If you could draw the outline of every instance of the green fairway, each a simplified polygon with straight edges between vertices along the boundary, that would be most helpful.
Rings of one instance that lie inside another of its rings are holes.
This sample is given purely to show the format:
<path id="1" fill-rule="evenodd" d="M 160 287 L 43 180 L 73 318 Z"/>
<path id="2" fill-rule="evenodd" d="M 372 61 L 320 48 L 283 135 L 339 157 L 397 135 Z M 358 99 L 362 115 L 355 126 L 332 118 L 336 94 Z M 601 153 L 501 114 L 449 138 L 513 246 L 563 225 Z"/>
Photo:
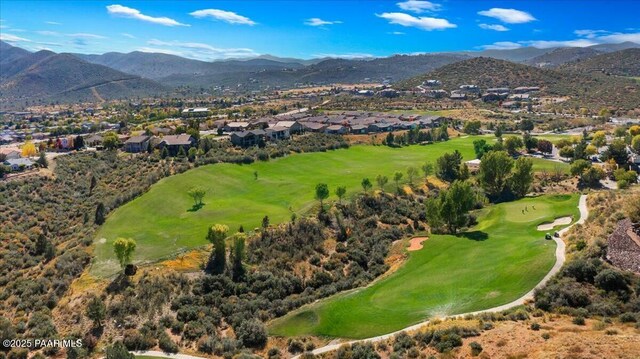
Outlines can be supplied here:
<path id="1" fill-rule="evenodd" d="M 304 214 L 315 205 L 314 190 L 316 183 L 328 183 L 331 193 L 330 199 L 336 199 L 334 193 L 336 186 L 347 186 L 348 195 L 361 190 L 360 183 L 365 176 L 375 183 L 375 177 L 380 174 L 392 178 L 395 171 L 405 172 L 410 165 L 418 168 L 427 161 L 434 162 L 436 158 L 447 152 L 460 151 L 466 161 L 475 158 L 472 141 L 478 137 L 465 137 L 426 146 L 415 145 L 401 148 L 361 145 L 347 149 L 317 153 L 298 154 L 265 162 L 258 162 L 250 165 L 218 164 L 200 167 L 182 174 L 162 179 L 146 193 L 111 213 L 96 235 L 95 259 L 91 269 L 92 275 L 107 276 L 117 273 L 118 267 L 112 248 L 113 241 L 118 237 L 132 238 L 138 241 L 134 261 L 138 263 L 155 261 L 175 254 L 181 251 L 206 244 L 205 236 L 208 227 L 216 223 L 227 224 L 234 232 L 241 224 L 247 231 L 259 226 L 263 217 L 268 214 L 272 224 L 288 220 L 293 213 Z M 202 209 L 196 211 L 189 211 L 193 203 L 187 192 L 197 185 L 207 190 Z M 548 161 L 536 162 L 546 166 Z M 257 170 L 258 179 L 253 178 Z M 394 184 L 387 185 L 391 190 Z"/>
<path id="2" fill-rule="evenodd" d="M 367 287 L 344 293 L 304 307 L 272 322 L 269 329 L 271 334 L 286 336 L 309 335 L 350 338 L 365 338 L 392 332 L 432 317 L 464 313 L 506 304 L 518 298 L 533 288 L 551 268 L 555 261 L 555 242 L 544 239 L 544 233 L 536 230 L 537 225 L 563 216 L 572 215 L 574 219 L 578 218 L 578 195 L 546 196 L 492 206 L 481 211 L 478 225 L 467 234 L 461 236 L 433 235 L 423 243 L 423 249 L 410 253 L 407 262 L 393 274 Z"/>

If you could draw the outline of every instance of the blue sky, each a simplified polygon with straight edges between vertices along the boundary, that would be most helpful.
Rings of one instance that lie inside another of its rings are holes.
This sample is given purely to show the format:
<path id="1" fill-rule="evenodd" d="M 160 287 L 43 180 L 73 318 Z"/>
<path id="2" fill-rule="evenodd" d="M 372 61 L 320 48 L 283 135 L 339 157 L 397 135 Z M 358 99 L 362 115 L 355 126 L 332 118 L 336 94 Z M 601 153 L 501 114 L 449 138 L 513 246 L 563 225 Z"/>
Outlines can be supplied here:
<path id="1" fill-rule="evenodd" d="M 331 56 L 342 57 L 387 56 L 391 54 L 511 48 L 526 46 L 546 47 L 565 46 L 586 46 L 599 43 L 640 42 L 640 1 L 561 1 L 499 1 L 411 0 L 379 1 L 373 0 L 351 1 L 136 1 L 0 1 L 0 39 L 30 50 L 48 49 L 57 52 L 102 53 L 112 51 L 127 52 L 132 51 L 163 52 L 204 60 L 245 57 L 267 54 L 304 58 Z"/>

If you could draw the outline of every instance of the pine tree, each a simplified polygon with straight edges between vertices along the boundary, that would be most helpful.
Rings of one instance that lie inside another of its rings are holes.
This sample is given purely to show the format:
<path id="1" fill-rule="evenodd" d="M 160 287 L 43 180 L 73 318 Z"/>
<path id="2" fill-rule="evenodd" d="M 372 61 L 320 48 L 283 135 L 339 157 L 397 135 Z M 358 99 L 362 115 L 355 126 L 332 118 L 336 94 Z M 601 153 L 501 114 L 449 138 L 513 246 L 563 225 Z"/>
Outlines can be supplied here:
<path id="1" fill-rule="evenodd" d="M 245 244 L 245 234 L 239 234 L 235 236 L 234 243 L 233 253 L 232 274 L 232 278 L 235 282 L 244 280 L 245 275 L 245 270 L 242 264 L 242 260 L 244 256 Z"/>
<path id="2" fill-rule="evenodd" d="M 101 202 L 99 203 L 98 203 L 95 214 L 95 224 L 100 225 L 102 225 L 104 223 L 105 219 L 105 207 L 103 203 Z"/>
<path id="3" fill-rule="evenodd" d="M 226 249 L 225 238 L 227 237 L 228 227 L 220 224 L 216 224 L 209 229 L 207 236 L 208 241 L 213 244 L 213 250 L 206 265 L 206 271 L 213 274 L 220 274 L 224 273 L 226 266 Z"/>

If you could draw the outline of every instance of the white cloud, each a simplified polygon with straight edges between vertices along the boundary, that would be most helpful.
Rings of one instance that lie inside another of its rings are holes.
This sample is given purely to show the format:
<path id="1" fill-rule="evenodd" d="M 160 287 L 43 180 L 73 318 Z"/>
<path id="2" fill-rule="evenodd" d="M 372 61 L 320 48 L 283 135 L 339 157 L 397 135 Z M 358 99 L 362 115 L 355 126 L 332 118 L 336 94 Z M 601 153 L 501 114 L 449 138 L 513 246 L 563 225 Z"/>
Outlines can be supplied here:
<path id="1" fill-rule="evenodd" d="M 189 26 L 189 25 L 181 23 L 173 19 L 166 17 L 153 17 L 148 15 L 142 14 L 139 10 L 132 8 L 127 7 L 120 5 L 115 4 L 113 5 L 109 5 L 106 7 L 109 14 L 122 17 L 135 19 L 147 22 L 161 25 L 166 26 Z"/>
<path id="2" fill-rule="evenodd" d="M 0 33 L 0 40 L 8 42 L 33 42 L 30 40 L 25 38 L 10 34 L 4 33 Z"/>
<path id="3" fill-rule="evenodd" d="M 172 55 L 184 57 L 186 57 L 182 52 L 178 51 L 171 50 L 159 48 L 145 47 L 141 47 L 136 49 L 136 51 L 138 51 L 148 53 L 158 53 Z"/>
<path id="4" fill-rule="evenodd" d="M 390 32 L 387 34 L 396 35 L 405 35 L 405 33 L 403 32 L 397 31 L 393 31 L 395 32 Z"/>
<path id="5" fill-rule="evenodd" d="M 594 38 L 602 34 L 608 33 L 608 31 L 602 30 L 590 30 L 586 29 L 584 30 L 575 30 L 574 32 L 577 36 L 581 37 L 590 38 L 588 39 Z"/>
<path id="6" fill-rule="evenodd" d="M 494 8 L 487 10 L 478 12 L 479 15 L 485 16 L 497 19 L 503 22 L 511 24 L 527 23 L 536 20 L 532 15 L 526 12 L 514 9 Z"/>
<path id="7" fill-rule="evenodd" d="M 429 12 L 438 11 L 441 9 L 441 5 L 433 3 L 428 1 L 412 0 L 408 0 L 406 1 L 400 2 L 396 4 L 400 9 L 417 13 Z"/>
<path id="8" fill-rule="evenodd" d="M 253 26 L 257 23 L 247 17 L 234 13 L 234 12 L 216 9 L 204 9 L 202 10 L 198 10 L 190 13 L 191 16 L 198 18 L 205 18 L 209 17 L 214 19 L 223 21 L 232 24 L 240 24 Z"/>
<path id="9" fill-rule="evenodd" d="M 608 34 L 597 36 L 599 35 L 592 36 L 593 32 L 591 30 L 585 31 L 579 30 L 574 33 L 580 36 L 585 36 L 581 38 L 566 40 L 531 40 L 512 42 L 497 42 L 493 44 L 481 46 L 482 49 L 512 49 L 524 46 L 529 46 L 543 49 L 561 47 L 586 47 L 601 44 L 615 44 L 625 42 L 632 42 L 640 44 L 640 32 L 630 33 L 613 33 L 603 30 L 596 30 L 595 34 Z"/>
<path id="10" fill-rule="evenodd" d="M 516 49 L 521 47 L 524 46 L 520 44 L 515 42 L 503 41 L 505 42 L 496 42 L 490 45 L 486 45 L 480 47 L 483 49 L 488 50 L 505 50 Z"/>
<path id="11" fill-rule="evenodd" d="M 304 23 L 305 25 L 314 26 L 320 26 L 329 25 L 340 24 L 343 22 L 341 21 L 329 21 L 318 18 L 308 18 Z"/>
<path id="12" fill-rule="evenodd" d="M 559 47 L 586 47 L 598 44 L 599 43 L 590 39 L 576 39 L 574 40 L 542 40 L 524 41 L 520 41 L 520 43 L 525 45 L 543 49 Z"/>
<path id="13" fill-rule="evenodd" d="M 383 13 L 381 14 L 376 14 L 376 16 L 383 18 L 389 21 L 390 24 L 395 24 L 407 27 L 415 27 L 426 31 L 447 29 L 448 28 L 456 28 L 457 24 L 451 24 L 448 20 L 444 19 L 429 17 L 415 17 L 411 15 L 403 13 Z"/>
<path id="14" fill-rule="evenodd" d="M 509 31 L 510 29 L 502 25 L 498 24 L 486 24 L 482 23 L 478 25 L 481 28 L 487 30 L 492 30 L 502 32 Z"/>
<path id="15" fill-rule="evenodd" d="M 374 58 L 375 56 L 371 54 L 365 53 L 353 53 L 339 54 L 325 53 L 321 53 L 319 54 L 315 54 L 311 57 L 318 58 L 331 58 L 352 59 L 365 59 Z"/>
<path id="16" fill-rule="evenodd" d="M 54 31 L 43 30 L 41 31 L 36 31 L 37 34 L 45 36 L 61 36 L 63 35 L 59 33 Z"/>
<path id="17" fill-rule="evenodd" d="M 132 39 L 136 39 L 137 38 L 133 35 L 128 33 L 121 33 L 122 36 Z"/>
<path id="18" fill-rule="evenodd" d="M 172 41 L 164 41 L 156 39 L 152 39 L 147 42 L 147 45 L 163 47 L 169 47 L 164 51 L 172 51 L 172 54 L 179 54 L 179 56 L 208 61 L 209 60 L 233 58 L 240 58 L 255 57 L 260 55 L 250 48 L 219 48 L 203 43 L 192 42 Z"/>
<path id="19" fill-rule="evenodd" d="M 62 23 L 54 21 L 45 21 L 45 24 L 54 25 L 62 25 Z"/>
<path id="20" fill-rule="evenodd" d="M 70 37 L 86 39 L 106 39 L 106 37 L 105 36 L 88 33 L 72 33 L 70 34 L 66 34 L 66 36 Z"/>
<path id="21" fill-rule="evenodd" d="M 597 40 L 602 43 L 611 43 L 632 42 L 640 45 L 640 32 L 636 32 L 634 33 L 615 33 L 608 35 L 598 37 Z"/>

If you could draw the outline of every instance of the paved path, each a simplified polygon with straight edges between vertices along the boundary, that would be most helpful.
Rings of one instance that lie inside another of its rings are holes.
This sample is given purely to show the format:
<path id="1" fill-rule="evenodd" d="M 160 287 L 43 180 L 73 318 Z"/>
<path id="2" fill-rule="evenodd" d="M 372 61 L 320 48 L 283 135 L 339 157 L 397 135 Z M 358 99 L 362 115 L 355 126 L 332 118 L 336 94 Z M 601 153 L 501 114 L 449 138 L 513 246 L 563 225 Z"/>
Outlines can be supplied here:
<path id="1" fill-rule="evenodd" d="M 555 274 L 559 272 L 565 261 L 565 244 L 561 238 L 570 228 L 577 224 L 584 224 L 588 216 L 587 200 L 587 195 L 581 195 L 578 206 L 580 213 L 580 218 L 573 224 L 559 231 L 560 237 L 553 240 L 556 242 L 556 261 L 553 267 L 541 281 L 530 291 L 521 297 L 507 304 L 492 308 L 473 312 L 454 315 L 443 318 L 453 318 L 484 313 L 492 313 L 499 312 L 522 305 L 528 300 L 533 299 L 535 290 L 545 285 Z M 419 329 L 424 326 L 428 325 L 430 321 L 425 321 L 391 333 L 365 339 L 349 341 L 331 344 L 313 350 L 313 354 L 321 354 L 339 349 L 342 345 L 360 342 L 368 342 L 372 343 L 386 340 L 402 332 L 409 332 Z M 300 357 L 299 354 L 291 359 L 296 359 Z"/>
<path id="2" fill-rule="evenodd" d="M 201 357 L 184 354 L 170 354 L 159 351 L 133 351 L 129 352 L 137 356 L 150 356 L 163 358 L 184 359 L 206 359 L 205 357 Z"/>

